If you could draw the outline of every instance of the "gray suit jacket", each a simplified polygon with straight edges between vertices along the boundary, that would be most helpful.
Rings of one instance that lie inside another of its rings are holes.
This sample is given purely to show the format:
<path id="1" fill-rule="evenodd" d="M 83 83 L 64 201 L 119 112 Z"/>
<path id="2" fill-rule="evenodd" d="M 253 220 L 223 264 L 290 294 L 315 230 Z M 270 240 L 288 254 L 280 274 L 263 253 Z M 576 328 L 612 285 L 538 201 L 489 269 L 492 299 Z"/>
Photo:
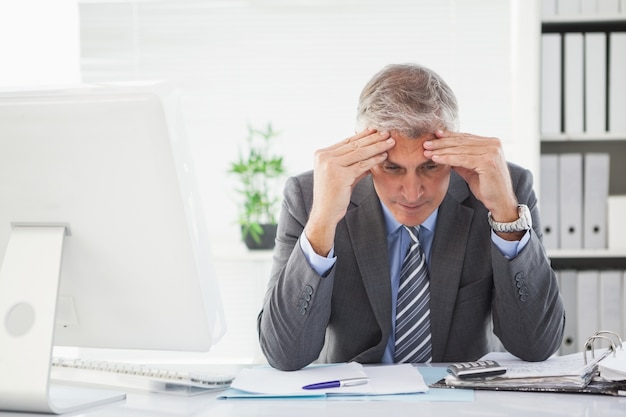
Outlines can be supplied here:
<path id="1" fill-rule="evenodd" d="M 309 172 L 289 179 L 286 184 L 274 255 L 274 263 L 262 311 L 258 317 L 258 328 L 261 347 L 269 363 L 278 369 L 289 370 L 299 369 L 315 361 L 376 363 L 380 362 L 391 331 L 392 316 L 389 260 L 384 220 L 380 203 L 369 176 L 355 186 L 346 216 L 337 226 L 335 241 L 336 264 L 326 277 L 320 277 L 308 264 L 298 242 L 307 220 L 312 203 L 313 175 Z M 525 360 L 536 361 L 546 359 L 560 347 L 564 322 L 564 311 L 555 276 L 542 244 L 537 204 L 530 172 L 509 163 L 513 184 L 519 202 L 529 205 L 533 219 L 530 241 L 515 259 L 507 260 L 491 241 L 486 208 L 471 193 L 466 183 L 453 170 L 448 191 L 439 211 L 429 267 L 431 298 L 430 302 L 433 362 L 473 361 L 490 351 L 491 328 L 509 352 Z"/>

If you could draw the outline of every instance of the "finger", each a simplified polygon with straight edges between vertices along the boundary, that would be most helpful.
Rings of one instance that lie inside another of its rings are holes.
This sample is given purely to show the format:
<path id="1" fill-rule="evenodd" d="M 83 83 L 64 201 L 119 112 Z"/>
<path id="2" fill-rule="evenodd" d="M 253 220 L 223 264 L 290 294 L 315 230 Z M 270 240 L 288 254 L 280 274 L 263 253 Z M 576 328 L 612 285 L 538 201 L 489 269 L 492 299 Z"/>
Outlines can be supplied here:
<path id="1" fill-rule="evenodd" d="M 388 137 L 384 140 L 381 139 L 386 136 L 377 134 L 371 135 L 369 139 L 359 143 L 359 146 L 345 145 L 344 147 L 331 150 L 318 150 L 315 154 L 315 167 L 327 167 L 323 169 L 331 172 L 340 168 L 349 168 L 346 174 L 353 178 L 360 175 L 374 166 L 384 161 L 387 157 L 387 151 L 395 145 L 395 139 Z M 377 137 L 375 140 L 371 138 L 372 135 Z"/>
<path id="2" fill-rule="evenodd" d="M 468 141 L 479 137 L 465 133 L 445 131 L 437 130 L 435 133 L 435 140 L 429 140 L 424 142 L 423 147 L 427 150 L 435 150 L 465 145 L 468 145 Z"/>
<path id="3" fill-rule="evenodd" d="M 448 165 L 454 167 L 462 167 L 467 169 L 476 170 L 480 165 L 482 161 L 482 157 L 469 155 L 465 153 L 458 154 L 434 154 L 428 157 L 433 161 L 438 164 L 444 165 Z"/>
<path id="4" fill-rule="evenodd" d="M 434 133 L 436 138 L 442 138 L 451 137 L 459 135 L 461 135 L 461 133 L 459 132 L 447 131 L 449 130 L 436 129 Z"/>
<path id="5" fill-rule="evenodd" d="M 497 148 L 490 148 L 492 147 L 481 145 L 483 146 L 469 145 L 471 146 L 465 145 L 451 146 L 443 148 L 439 148 L 434 150 L 425 150 L 424 154 L 427 158 L 431 158 L 434 156 L 438 157 L 451 156 L 459 156 L 464 155 L 469 157 L 472 156 L 480 156 L 485 157 L 494 154 Z"/>
<path id="6" fill-rule="evenodd" d="M 361 160 L 367 159 L 375 155 L 388 150 L 395 145 L 395 140 L 391 139 L 389 132 L 380 132 L 370 129 L 359 133 L 339 143 L 327 148 L 318 151 L 319 157 L 332 159 L 337 158 L 340 165 L 345 166 L 351 165 Z"/>
<path id="7" fill-rule="evenodd" d="M 385 153 L 394 146 L 396 142 L 393 138 L 389 137 L 383 140 L 381 136 L 373 142 L 364 139 L 357 144 L 351 145 L 352 149 L 338 157 L 338 162 L 344 166 L 351 166 L 351 165 L 367 161 L 383 153 Z"/>
<path id="8" fill-rule="evenodd" d="M 454 148 L 454 151 L 449 148 L 434 152 L 425 150 L 424 155 L 430 158 L 435 162 L 441 164 L 449 165 L 453 167 L 463 167 L 478 172 L 488 173 L 486 172 L 499 173 L 498 175 L 506 175 L 507 168 L 506 163 L 501 147 L 497 146 L 463 147 Z"/>
<path id="9" fill-rule="evenodd" d="M 367 128 L 357 133 L 354 135 L 349 137 L 326 148 L 320 149 L 320 151 L 326 151 L 331 152 L 338 149 L 345 148 L 346 144 L 355 141 L 372 134 L 376 131 L 372 128 Z"/>
<path id="10" fill-rule="evenodd" d="M 385 140 L 389 138 L 390 134 L 386 131 L 381 131 L 371 130 L 368 134 L 362 135 L 356 135 L 347 139 L 346 139 L 344 148 L 347 152 L 369 146 Z"/>
<path id="11" fill-rule="evenodd" d="M 501 142 L 498 138 L 492 138 L 482 137 L 463 133 L 452 136 L 424 142 L 425 155 L 430 158 L 433 154 L 441 156 L 446 155 L 462 154 L 475 155 L 496 155 L 500 154 L 502 149 Z"/>
<path id="12" fill-rule="evenodd" d="M 347 181 L 350 186 L 353 186 L 357 183 L 370 172 L 372 168 L 384 162 L 388 157 L 388 152 L 382 152 L 365 159 L 359 160 L 352 164 L 347 165 L 343 165 L 340 171 L 335 171 L 335 180 L 340 177 Z"/>
<path id="13" fill-rule="evenodd" d="M 384 152 L 363 160 L 361 160 L 354 164 L 350 167 L 353 171 L 356 179 L 355 184 L 361 179 L 369 173 L 372 168 L 380 164 L 386 160 L 388 156 L 388 152 Z"/>

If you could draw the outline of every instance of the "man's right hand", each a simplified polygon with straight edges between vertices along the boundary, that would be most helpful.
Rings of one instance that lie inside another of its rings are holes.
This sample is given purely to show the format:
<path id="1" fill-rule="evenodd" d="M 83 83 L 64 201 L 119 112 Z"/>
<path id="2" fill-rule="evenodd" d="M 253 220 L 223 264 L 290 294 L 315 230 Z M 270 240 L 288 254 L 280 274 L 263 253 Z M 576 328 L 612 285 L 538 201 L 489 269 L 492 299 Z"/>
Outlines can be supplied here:
<path id="1" fill-rule="evenodd" d="M 312 210 L 305 228 L 305 234 L 315 252 L 325 257 L 333 247 L 336 225 L 345 216 L 353 188 L 358 182 L 368 174 L 371 168 L 383 162 L 387 157 L 387 151 L 395 145 L 395 140 L 391 138 L 389 132 L 379 132 L 373 129 L 367 129 L 334 145 L 316 151 L 314 169 L 314 193 Z"/>

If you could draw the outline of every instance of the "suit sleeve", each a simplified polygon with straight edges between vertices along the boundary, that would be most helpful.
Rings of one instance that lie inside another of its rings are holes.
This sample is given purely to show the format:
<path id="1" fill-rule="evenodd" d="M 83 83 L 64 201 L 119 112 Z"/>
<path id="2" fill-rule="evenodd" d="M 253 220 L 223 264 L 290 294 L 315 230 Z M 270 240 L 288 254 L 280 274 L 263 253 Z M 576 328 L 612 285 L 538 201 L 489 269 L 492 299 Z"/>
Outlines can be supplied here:
<path id="1" fill-rule="evenodd" d="M 324 344 L 325 333 L 331 310 L 331 297 L 334 279 L 334 267 L 323 279 L 310 266 L 303 253 L 298 240 L 302 233 L 307 220 L 310 204 L 303 190 L 312 186 L 310 177 L 297 177 L 288 179 L 285 187 L 283 203 L 279 220 L 273 266 L 262 310 L 257 319 L 260 346 L 270 365 L 280 370 L 297 370 L 311 363 L 317 359 Z"/>
<path id="2" fill-rule="evenodd" d="M 542 361 L 554 354 L 561 344 L 565 319 L 565 313 L 555 275 L 543 246 L 537 199 L 532 189 L 532 177 L 529 171 L 523 170 L 518 178 L 514 178 L 514 186 L 519 202 L 528 205 L 533 219 L 533 227 L 530 233 L 530 240 L 518 256 L 510 260 L 506 259 L 492 243 L 492 257 L 495 289 L 492 308 L 495 333 L 509 352 L 526 361 Z"/>

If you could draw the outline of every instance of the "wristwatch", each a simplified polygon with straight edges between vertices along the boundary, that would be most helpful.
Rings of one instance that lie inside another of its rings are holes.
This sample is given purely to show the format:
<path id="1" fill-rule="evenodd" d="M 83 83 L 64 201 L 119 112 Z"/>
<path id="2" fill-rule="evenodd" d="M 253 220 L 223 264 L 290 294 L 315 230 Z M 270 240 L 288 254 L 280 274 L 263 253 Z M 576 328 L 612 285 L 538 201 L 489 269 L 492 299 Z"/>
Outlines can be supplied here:
<path id="1" fill-rule="evenodd" d="M 516 221 L 510 222 L 499 222 L 495 221 L 492 217 L 491 212 L 488 213 L 488 222 L 491 228 L 496 232 L 504 232 L 504 233 L 525 231 L 529 230 L 532 226 L 532 219 L 529 208 L 523 204 L 518 204 L 518 211 L 519 217 Z"/>

